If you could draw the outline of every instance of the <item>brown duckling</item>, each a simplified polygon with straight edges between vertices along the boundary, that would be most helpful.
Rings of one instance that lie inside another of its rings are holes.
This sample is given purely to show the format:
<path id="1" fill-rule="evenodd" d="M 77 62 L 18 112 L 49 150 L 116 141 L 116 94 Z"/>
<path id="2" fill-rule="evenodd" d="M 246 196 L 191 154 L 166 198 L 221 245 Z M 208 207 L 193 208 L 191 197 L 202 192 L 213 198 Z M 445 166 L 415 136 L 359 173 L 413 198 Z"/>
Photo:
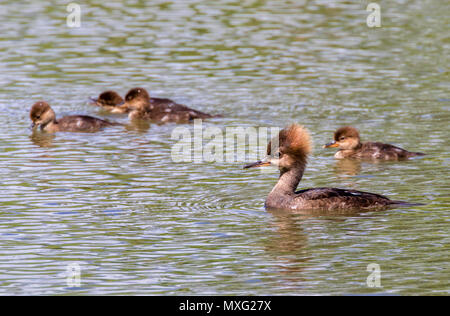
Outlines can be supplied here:
<path id="1" fill-rule="evenodd" d="M 263 160 L 246 166 L 243 168 L 250 168 L 274 165 L 278 167 L 280 171 L 280 176 L 278 182 L 269 194 L 265 203 L 266 208 L 273 209 L 281 209 L 294 211 L 319 210 L 325 211 L 350 210 L 366 210 L 385 209 L 390 206 L 398 204 L 405 204 L 404 202 L 391 200 L 384 196 L 366 192 L 335 188 L 314 188 L 295 191 L 303 175 L 307 162 L 307 157 L 311 150 L 311 142 L 309 133 L 304 127 L 294 124 L 280 131 L 278 138 L 278 146 L 272 150 L 272 140 L 269 144 L 267 150 L 267 157 Z"/>
<path id="2" fill-rule="evenodd" d="M 146 114 L 144 119 L 159 121 L 163 123 L 168 122 L 183 122 L 192 120 L 196 118 L 202 118 L 221 117 L 218 115 L 210 115 L 201 111 L 195 110 L 166 98 L 156 98 L 150 97 L 147 91 L 142 88 L 137 88 L 129 90 L 131 93 L 129 98 L 131 102 L 125 102 L 117 92 L 113 91 L 106 91 L 100 94 L 98 98 L 90 98 L 92 103 L 112 113 L 116 113 L 120 114 L 125 113 L 129 113 L 131 110 L 130 106 L 134 108 L 132 98 L 139 98 L 136 92 L 132 92 L 134 90 L 141 89 L 146 92 L 141 92 L 143 96 L 148 98 L 152 112 L 151 118 L 147 118 Z M 138 116 L 144 118 L 136 113 L 135 112 L 132 116 L 136 118 Z M 162 115 L 162 113 L 169 114 L 168 116 Z M 161 121 L 160 118 L 164 119 Z"/>
<path id="3" fill-rule="evenodd" d="M 38 101 L 32 107 L 30 113 L 30 118 L 32 122 L 32 129 L 39 127 L 43 131 L 51 133 L 60 131 L 65 132 L 97 132 L 105 127 L 119 125 L 123 125 L 119 123 L 115 123 L 93 117 L 80 115 L 66 116 L 60 119 L 56 120 L 56 116 L 55 113 L 48 103 L 43 101 Z"/>
<path id="4" fill-rule="evenodd" d="M 139 119 L 150 120 L 159 123 L 175 122 L 176 123 L 184 123 L 192 121 L 195 119 L 202 119 L 216 117 L 216 116 L 192 109 L 188 107 L 174 102 L 168 99 L 150 98 L 148 92 L 143 88 L 134 88 L 128 92 L 125 98 L 125 104 L 121 106 L 127 108 L 129 111 L 129 119 Z"/>
<path id="5" fill-rule="evenodd" d="M 392 160 L 401 160 L 416 156 L 422 156 L 426 154 L 418 152 L 411 152 L 395 146 L 378 142 L 371 142 L 361 143 L 359 133 L 356 128 L 350 126 L 346 126 L 338 129 L 334 134 L 334 141 L 323 146 L 325 148 L 330 148 L 335 147 L 339 148 L 334 157 L 338 159 L 347 158 L 371 159 Z"/>

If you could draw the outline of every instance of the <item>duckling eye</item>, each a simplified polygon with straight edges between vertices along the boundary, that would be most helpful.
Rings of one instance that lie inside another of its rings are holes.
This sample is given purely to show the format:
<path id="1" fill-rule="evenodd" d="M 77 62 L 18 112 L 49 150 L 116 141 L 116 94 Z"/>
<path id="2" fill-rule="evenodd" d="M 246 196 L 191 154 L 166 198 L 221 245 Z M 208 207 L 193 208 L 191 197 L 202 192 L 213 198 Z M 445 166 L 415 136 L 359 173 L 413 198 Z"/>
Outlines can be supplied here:
<path id="1" fill-rule="evenodd" d="M 340 140 L 344 140 L 346 138 L 343 136 L 338 139 Z"/>

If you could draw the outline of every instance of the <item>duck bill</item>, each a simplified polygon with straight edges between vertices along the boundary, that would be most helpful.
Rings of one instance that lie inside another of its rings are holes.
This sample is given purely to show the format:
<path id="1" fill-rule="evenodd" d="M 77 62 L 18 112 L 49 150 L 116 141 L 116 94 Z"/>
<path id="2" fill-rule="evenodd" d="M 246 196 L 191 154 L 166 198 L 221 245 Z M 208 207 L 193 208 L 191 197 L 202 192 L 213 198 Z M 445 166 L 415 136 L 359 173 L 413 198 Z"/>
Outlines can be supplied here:
<path id="1" fill-rule="evenodd" d="M 335 141 L 332 142 L 327 144 L 322 147 L 324 148 L 330 148 L 339 147 L 339 144 Z"/>
<path id="2" fill-rule="evenodd" d="M 255 162 L 244 166 L 243 169 L 255 168 L 267 166 L 269 166 L 272 164 L 269 161 L 265 160 L 262 160 Z"/>

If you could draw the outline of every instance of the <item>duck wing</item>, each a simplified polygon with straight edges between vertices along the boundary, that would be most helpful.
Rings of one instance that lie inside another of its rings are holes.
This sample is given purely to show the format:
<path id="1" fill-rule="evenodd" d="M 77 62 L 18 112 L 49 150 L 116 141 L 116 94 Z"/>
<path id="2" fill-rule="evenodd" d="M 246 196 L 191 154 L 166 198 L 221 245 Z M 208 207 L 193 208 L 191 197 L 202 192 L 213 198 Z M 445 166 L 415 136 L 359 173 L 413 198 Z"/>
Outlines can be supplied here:
<path id="1" fill-rule="evenodd" d="M 169 99 L 157 98 L 150 98 L 150 107 L 153 111 L 167 114 L 171 116 L 177 113 L 180 113 L 184 120 L 192 120 L 198 118 L 210 118 L 214 116 L 194 109 L 193 109 L 181 104 L 179 104 Z"/>
<path id="2" fill-rule="evenodd" d="M 79 115 L 75 115 L 71 116 L 67 116 L 62 118 L 57 121 L 60 131 L 79 132 L 95 132 L 107 126 L 123 125 L 119 123 L 114 123 L 104 120 L 89 116 Z"/>
<path id="3" fill-rule="evenodd" d="M 422 153 L 418 153 L 410 152 L 406 150 L 396 146 L 390 144 L 386 144 L 378 142 L 368 142 L 363 144 L 360 153 L 365 156 L 377 159 L 405 159 L 414 156 L 425 155 Z"/>
<path id="4" fill-rule="evenodd" d="M 393 204 L 399 204 L 399 201 L 393 201 L 382 195 L 362 191 L 333 188 L 315 188 L 311 189 L 307 189 L 296 192 L 296 199 L 300 199 L 307 205 L 311 205 L 312 208 L 331 209 L 341 209 L 364 208 L 373 208 L 387 206 Z"/>

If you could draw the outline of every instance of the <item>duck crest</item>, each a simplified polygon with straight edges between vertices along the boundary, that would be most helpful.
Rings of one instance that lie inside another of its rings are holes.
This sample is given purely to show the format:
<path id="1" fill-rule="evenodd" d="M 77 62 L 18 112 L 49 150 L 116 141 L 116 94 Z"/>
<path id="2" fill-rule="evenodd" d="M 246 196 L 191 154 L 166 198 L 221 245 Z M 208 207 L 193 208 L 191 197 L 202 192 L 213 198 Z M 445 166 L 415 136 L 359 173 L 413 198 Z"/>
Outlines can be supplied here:
<path id="1" fill-rule="evenodd" d="M 279 136 L 280 142 L 280 148 L 283 149 L 283 152 L 299 157 L 301 156 L 306 157 L 311 152 L 312 148 L 312 143 L 310 135 L 306 128 L 297 124 L 292 124 L 287 128 L 281 131 Z"/>

